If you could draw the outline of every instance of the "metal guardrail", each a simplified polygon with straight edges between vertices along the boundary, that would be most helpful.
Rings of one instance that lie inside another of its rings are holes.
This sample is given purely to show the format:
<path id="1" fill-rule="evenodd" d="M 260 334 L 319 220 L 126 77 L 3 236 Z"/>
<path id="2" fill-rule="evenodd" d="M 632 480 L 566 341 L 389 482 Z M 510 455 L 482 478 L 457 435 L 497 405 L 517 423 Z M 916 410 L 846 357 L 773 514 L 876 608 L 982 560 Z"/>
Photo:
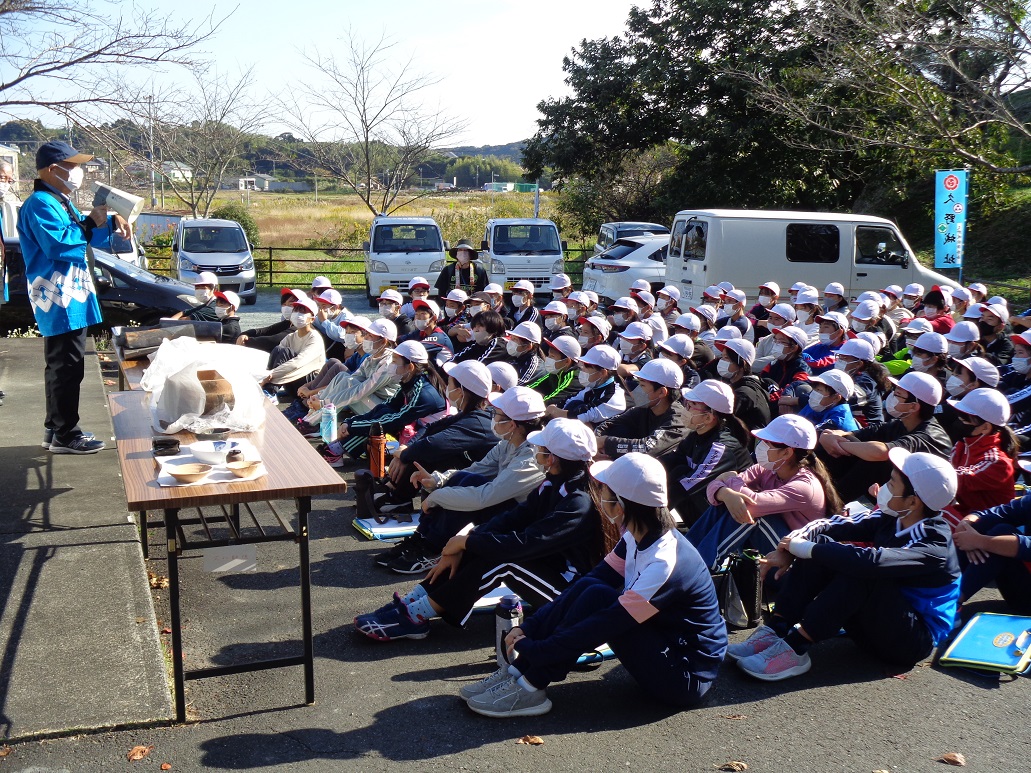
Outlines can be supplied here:
<path id="1" fill-rule="evenodd" d="M 336 288 L 344 290 L 364 290 L 366 286 L 363 249 L 350 247 L 333 248 L 268 246 L 256 248 L 253 253 L 255 262 L 258 285 L 269 287 L 296 283 L 301 278 L 309 280 L 317 275 L 327 276 Z M 171 264 L 171 256 L 165 253 L 169 249 L 145 244 L 148 254 L 149 271 L 170 276 L 174 274 Z M 577 255 L 565 260 L 566 272 L 577 286 L 581 284 L 583 268 L 586 257 L 594 251 L 590 249 L 567 249 L 566 256 Z M 325 257 L 290 257 L 291 253 L 319 253 Z M 352 268 L 345 265 L 356 263 L 362 266 Z"/>

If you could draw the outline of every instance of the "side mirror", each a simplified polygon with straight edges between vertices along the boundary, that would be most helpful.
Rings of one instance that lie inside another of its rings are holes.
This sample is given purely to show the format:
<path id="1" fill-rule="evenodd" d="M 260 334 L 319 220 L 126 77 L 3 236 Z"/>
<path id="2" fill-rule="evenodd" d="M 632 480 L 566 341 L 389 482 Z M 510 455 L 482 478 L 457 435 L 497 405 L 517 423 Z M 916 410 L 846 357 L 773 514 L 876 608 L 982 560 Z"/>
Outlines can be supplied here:
<path id="1" fill-rule="evenodd" d="M 178 252 L 179 250 L 179 245 L 177 242 L 173 242 L 172 245 L 172 249 L 173 253 Z"/>
<path id="2" fill-rule="evenodd" d="M 481 248 L 480 246 L 481 251 L 487 251 L 489 250 L 489 246 L 487 241 L 482 239 L 481 244 Z"/>
<path id="3" fill-rule="evenodd" d="M 448 251 L 450 248 L 450 242 L 447 240 L 443 240 L 443 245 L 444 251 Z"/>
<path id="4" fill-rule="evenodd" d="M 111 289 L 112 284 L 109 278 L 105 275 L 95 277 L 95 284 L 98 292 L 105 292 Z"/>
<path id="5" fill-rule="evenodd" d="M 362 246 L 362 250 L 367 253 L 369 252 L 370 248 L 370 242 L 368 241 L 363 241 Z"/>
<path id="6" fill-rule="evenodd" d="M 563 251 L 567 251 L 568 249 L 568 244 L 566 240 L 562 240 L 560 243 L 561 247 Z"/>
<path id="7" fill-rule="evenodd" d="M 904 253 L 901 257 L 901 267 L 904 269 L 908 269 L 910 265 L 910 257 L 908 253 Z"/>

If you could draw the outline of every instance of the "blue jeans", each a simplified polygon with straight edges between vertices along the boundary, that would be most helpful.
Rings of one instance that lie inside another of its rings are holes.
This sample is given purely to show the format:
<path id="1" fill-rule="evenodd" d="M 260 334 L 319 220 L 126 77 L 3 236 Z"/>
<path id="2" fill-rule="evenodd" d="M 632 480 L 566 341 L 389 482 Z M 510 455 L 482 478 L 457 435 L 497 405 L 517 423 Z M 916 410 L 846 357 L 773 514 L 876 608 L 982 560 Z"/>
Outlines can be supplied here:
<path id="1" fill-rule="evenodd" d="M 724 505 L 709 507 L 687 533 L 687 539 L 695 546 L 706 565 L 712 568 L 719 565 L 727 556 L 747 547 L 755 549 L 763 556 L 775 550 L 781 539 L 791 531 L 781 514 L 772 514 L 761 517 L 753 524 L 741 524 L 735 521 Z"/>

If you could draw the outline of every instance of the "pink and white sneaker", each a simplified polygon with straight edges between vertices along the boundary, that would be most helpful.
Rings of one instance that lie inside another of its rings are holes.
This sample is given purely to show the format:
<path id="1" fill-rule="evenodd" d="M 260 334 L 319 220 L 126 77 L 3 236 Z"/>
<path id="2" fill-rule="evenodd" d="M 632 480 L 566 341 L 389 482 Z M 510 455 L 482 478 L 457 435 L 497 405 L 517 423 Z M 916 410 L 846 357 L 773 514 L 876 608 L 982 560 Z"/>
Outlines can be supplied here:
<path id="1" fill-rule="evenodd" d="M 787 642 L 779 638 L 760 652 L 751 656 L 738 660 L 738 667 L 747 674 L 763 681 L 779 681 L 806 673 L 811 669 L 811 660 L 808 654 L 798 655 Z"/>
<path id="2" fill-rule="evenodd" d="M 771 627 L 761 625 L 744 641 L 729 645 L 725 656 L 730 660 L 737 661 L 763 651 L 780 638 Z"/>

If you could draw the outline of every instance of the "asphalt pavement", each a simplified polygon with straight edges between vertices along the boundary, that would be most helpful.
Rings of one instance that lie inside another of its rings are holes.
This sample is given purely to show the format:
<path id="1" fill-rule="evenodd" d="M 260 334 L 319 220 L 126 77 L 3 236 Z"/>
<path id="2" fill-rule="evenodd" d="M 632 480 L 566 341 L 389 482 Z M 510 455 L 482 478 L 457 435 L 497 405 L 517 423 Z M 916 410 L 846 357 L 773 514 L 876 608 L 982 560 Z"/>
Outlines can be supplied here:
<path id="1" fill-rule="evenodd" d="M 353 496 L 315 498 L 311 520 L 316 704 L 304 706 L 301 668 L 293 667 L 187 682 L 190 723 L 110 731 L 102 725 L 67 727 L 68 737 L 11 744 L 8 756 L 0 758 L 0 772 L 156 770 L 165 762 L 178 771 L 227 770 L 323 771 L 328 770 L 397 770 L 710 771 L 731 760 L 747 762 L 747 771 L 940 771 L 946 767 L 935 759 L 959 751 L 972 771 L 1029 770 L 1029 743 L 1019 722 L 1029 702 L 1027 679 L 1001 683 L 923 663 L 905 674 L 895 674 L 842 637 L 813 647 L 813 671 L 782 684 L 758 683 L 727 664 L 703 707 L 676 713 L 650 702 L 616 661 L 552 686 L 553 712 L 538 718 L 495 720 L 472 714 L 457 697 L 458 687 L 493 671 L 493 615 L 475 615 L 464 631 L 436 621 L 427 640 L 380 644 L 355 634 L 351 618 L 388 602 L 391 591 L 408 589 L 414 581 L 374 566 L 371 559 L 383 546 L 366 540 L 352 529 Z M 300 652 L 296 547 L 287 543 L 258 546 L 258 572 L 241 574 L 206 573 L 199 558 L 182 561 L 186 664 L 191 668 Z M 7 445 L 28 450 L 37 428 L 30 422 L 8 421 L 3 426 Z M 122 554 L 109 569 L 124 572 L 143 571 L 141 557 Z M 52 593 L 68 593 L 68 580 L 37 586 L 33 605 Z M 994 590 L 976 598 L 968 610 L 1000 609 Z M 278 314 L 274 298 L 244 309 L 245 314 Z M 11 452 L 0 474 L 4 491 L 25 481 L 11 477 Z M 153 607 L 159 632 L 168 616 L 160 589 Z M 153 747 L 144 762 L 128 763 L 125 755 L 135 746 Z M 7 690 L 30 690 L 16 671 Z M 164 561 L 153 557 L 146 567 L 163 577 Z M 542 745 L 517 744 L 524 735 L 539 735 Z M 112 518 L 125 518 L 124 499 Z M 67 684 L 67 696 L 74 701 L 76 683 Z M 8 432 L 19 433 L 19 441 L 7 443 Z M 84 606 L 96 594 L 81 593 Z M 17 405 L 9 398 L 0 413 Z M 100 667 L 83 658 L 84 668 Z M 113 585 L 107 594 L 125 592 Z"/>

